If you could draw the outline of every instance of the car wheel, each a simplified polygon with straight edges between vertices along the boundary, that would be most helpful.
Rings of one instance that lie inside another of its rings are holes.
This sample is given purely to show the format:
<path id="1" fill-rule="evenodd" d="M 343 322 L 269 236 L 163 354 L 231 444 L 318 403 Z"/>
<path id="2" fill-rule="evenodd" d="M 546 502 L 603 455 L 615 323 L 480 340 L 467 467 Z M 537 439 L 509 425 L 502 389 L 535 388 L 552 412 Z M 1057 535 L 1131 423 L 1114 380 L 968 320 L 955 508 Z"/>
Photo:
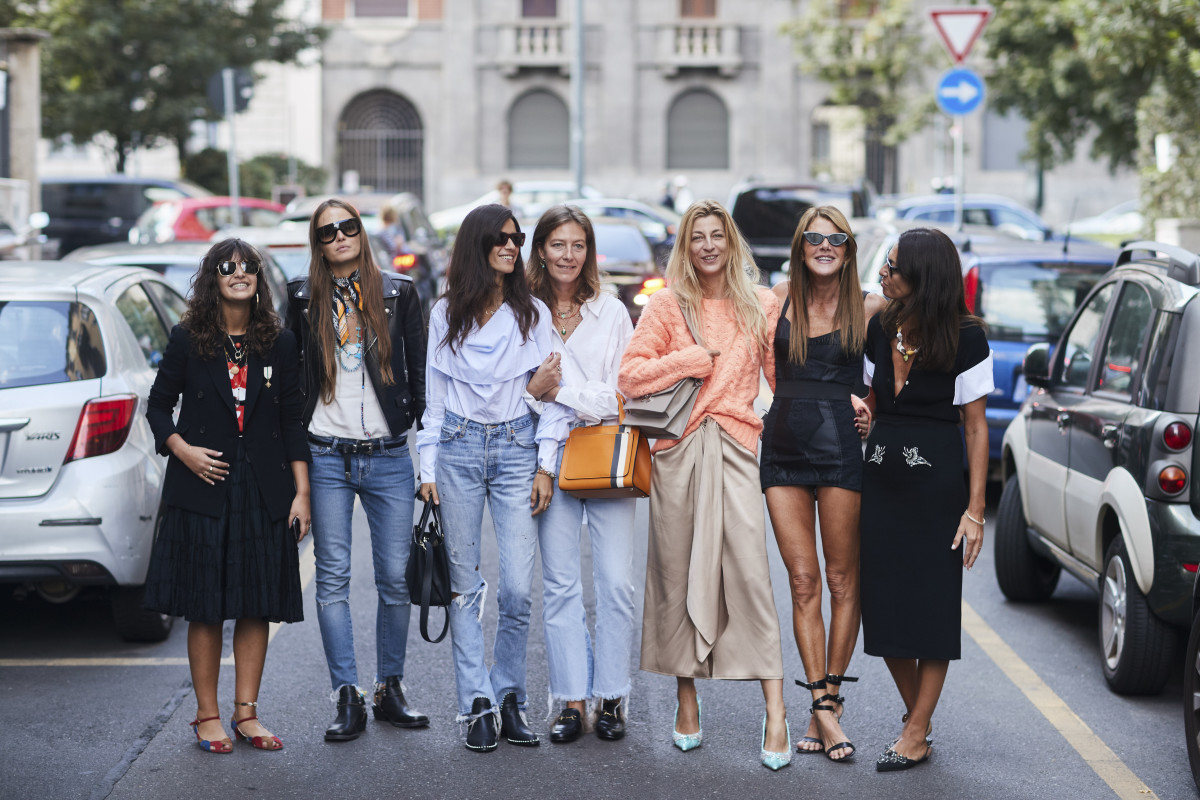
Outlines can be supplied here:
<path id="1" fill-rule="evenodd" d="M 1194 782 L 1200 789 L 1200 613 L 1194 619 L 1187 645 L 1185 659 L 1183 705 L 1185 717 L 1186 747 Z"/>
<path id="2" fill-rule="evenodd" d="M 1019 485 L 1015 475 L 1006 481 L 999 503 L 995 528 L 994 554 L 996 575 L 1001 590 L 1007 599 L 1020 602 L 1045 600 L 1053 593 L 1062 570 L 1058 564 L 1035 553 L 1029 543 L 1027 531 L 1027 521 L 1023 510 Z"/>
<path id="3" fill-rule="evenodd" d="M 1161 691 L 1167 679 L 1174 653 L 1174 630 L 1154 615 L 1136 583 L 1122 538 L 1118 537 L 1111 544 L 1106 555 L 1100 586 L 1101 596 L 1099 607 L 1099 635 L 1104 675 L 1111 689 L 1120 694 L 1155 694 Z"/>
<path id="4" fill-rule="evenodd" d="M 174 617 L 142 608 L 144 586 L 135 587 L 117 587 L 111 590 L 110 598 L 114 621 L 119 635 L 126 641 L 139 642 L 157 642 L 166 639 L 170 632 L 174 622 Z"/>

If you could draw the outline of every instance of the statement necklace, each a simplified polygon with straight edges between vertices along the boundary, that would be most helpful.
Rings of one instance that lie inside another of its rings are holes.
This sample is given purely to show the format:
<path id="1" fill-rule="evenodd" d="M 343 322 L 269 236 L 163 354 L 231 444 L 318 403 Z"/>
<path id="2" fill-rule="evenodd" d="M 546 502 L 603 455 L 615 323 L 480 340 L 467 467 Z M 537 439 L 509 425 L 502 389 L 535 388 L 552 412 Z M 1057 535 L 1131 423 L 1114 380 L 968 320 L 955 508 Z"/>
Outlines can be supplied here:
<path id="1" fill-rule="evenodd" d="M 245 361 L 247 353 L 247 349 L 243 347 L 242 343 L 235 341 L 231 335 L 227 334 L 227 339 L 232 348 L 231 350 L 226 350 L 225 354 L 228 360 L 234 364 L 235 371 Z"/>
<path id="2" fill-rule="evenodd" d="M 903 339 L 902 330 L 900 326 L 898 326 L 896 335 L 897 343 L 896 348 L 900 353 L 904 362 L 907 363 L 909 360 L 919 349 L 918 347 L 908 348 L 905 347 Z"/>

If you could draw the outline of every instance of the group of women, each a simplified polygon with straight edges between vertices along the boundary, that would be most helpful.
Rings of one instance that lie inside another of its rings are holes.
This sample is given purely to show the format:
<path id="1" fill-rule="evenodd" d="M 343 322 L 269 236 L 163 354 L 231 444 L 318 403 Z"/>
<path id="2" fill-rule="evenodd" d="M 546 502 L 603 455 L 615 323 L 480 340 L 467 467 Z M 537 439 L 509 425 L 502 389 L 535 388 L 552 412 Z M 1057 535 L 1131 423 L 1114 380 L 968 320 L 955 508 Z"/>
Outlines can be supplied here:
<path id="1" fill-rule="evenodd" d="M 540 550 L 550 701 L 561 709 L 550 731 L 551 742 L 572 742 L 591 726 L 603 740 L 624 737 L 634 634 L 633 499 L 583 499 L 555 490 L 564 444 L 572 427 L 617 422 L 620 398 L 655 394 L 688 377 L 703 381 L 681 439 L 654 441 L 640 668 L 677 678 L 673 745 L 686 752 L 704 741 L 697 677 L 760 681 L 764 700 L 759 760 L 774 771 L 790 763 L 793 750 L 784 702 L 781 634 L 768 567 L 763 493 L 791 589 L 793 629 L 811 699 L 811 717 L 794 750 L 848 762 L 856 750 L 842 730 L 843 688 L 861 620 L 866 653 L 884 657 L 906 709 L 900 734 L 875 762 L 880 771 L 910 768 L 931 754 L 932 717 L 950 661 L 959 657 L 961 570 L 972 566 L 982 544 L 987 435 L 983 409 L 991 384 L 991 357 L 981 321 L 966 309 L 956 248 L 944 234 L 924 228 L 904 232 L 880 273 L 885 299 L 860 291 L 854 238 L 845 217 L 833 207 L 813 207 L 801 218 L 793 241 L 790 283 L 762 289 L 747 245 L 723 206 L 703 200 L 686 209 L 667 268 L 667 289 L 651 296 L 635 330 L 621 301 L 602 290 L 592 223 L 578 209 L 560 205 L 544 213 L 533 232 L 528 266 L 520 253 L 526 239 L 510 209 L 497 203 L 473 209 L 459 229 L 443 296 L 432 309 L 427 336 L 410 282 L 379 271 L 362 239 L 362 220 L 352 205 L 329 199 L 313 214 L 309 276 L 291 283 L 287 326 L 275 319 L 255 249 L 235 239 L 220 243 L 203 260 L 189 307 L 162 362 L 148 411 L 160 451 L 171 455 L 164 517 L 152 559 L 146 606 L 189 618 L 189 653 L 198 706 L 193 728 L 204 750 L 228 753 L 216 701 L 222 620 L 235 619 L 236 689 L 233 732 L 263 750 L 283 747 L 254 714 L 266 646 L 266 622 L 302 618 L 295 543 L 313 526 L 319 624 L 338 711 L 326 740 L 353 740 L 365 730 L 365 693 L 358 687 L 349 604 L 351 518 L 357 494 L 370 526 L 378 600 L 374 716 L 399 727 L 427 726 L 429 717 L 408 707 L 402 683 L 410 603 L 404 580 L 415 479 L 406 443 L 407 429 L 419 418 L 420 498 L 439 505 L 451 570 L 450 618 L 458 716 L 471 751 L 540 743 L 527 721 L 526 656 L 535 556 Z M 488 588 L 480 566 L 484 506 L 497 536 L 499 619 L 489 660 L 481 621 Z M 582 532 L 587 523 L 596 603 L 593 637 L 582 600 Z M 753 409 L 763 374 L 775 395 L 764 424 Z M 828 633 L 823 620 L 818 531 L 831 603 Z M 869 389 L 865 400 L 852 393 L 860 379 Z"/>

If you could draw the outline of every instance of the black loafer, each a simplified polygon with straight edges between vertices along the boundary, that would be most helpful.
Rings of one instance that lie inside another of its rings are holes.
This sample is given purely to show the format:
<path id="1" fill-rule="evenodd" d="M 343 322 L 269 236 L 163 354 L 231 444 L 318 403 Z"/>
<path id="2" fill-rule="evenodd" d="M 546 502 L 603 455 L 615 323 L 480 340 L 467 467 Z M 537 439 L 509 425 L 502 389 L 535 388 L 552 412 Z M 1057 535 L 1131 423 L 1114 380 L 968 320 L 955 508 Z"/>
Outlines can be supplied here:
<path id="1" fill-rule="evenodd" d="M 583 731 L 582 717 L 579 711 L 573 708 L 565 708 L 560 714 L 551 729 L 550 740 L 556 743 L 568 743 L 577 740 L 581 735 Z"/>
<path id="2" fill-rule="evenodd" d="M 466 736 L 466 747 L 472 751 L 481 752 L 489 752 L 495 750 L 498 745 L 498 736 L 495 717 L 490 700 L 486 698 L 477 698 L 473 701 L 471 714 L 473 718 L 468 724 Z"/>
<path id="3" fill-rule="evenodd" d="M 622 708 L 622 700 L 619 698 L 611 700 L 603 700 L 600 714 L 595 726 L 597 736 L 602 739 L 615 741 L 624 738 L 626 728 Z"/>
<path id="4" fill-rule="evenodd" d="M 343 685 L 338 689 L 337 715 L 334 721 L 327 729 L 324 736 L 326 741 L 348 741 L 356 739 L 365 731 L 366 723 L 366 710 L 365 701 L 355 685 Z"/>
<path id="5" fill-rule="evenodd" d="M 376 689 L 373 707 L 373 715 L 377 721 L 388 722 L 394 726 L 404 728 L 415 728 L 429 726 L 428 716 L 407 706 L 399 676 L 386 677 L 382 687 Z"/>
<path id="6" fill-rule="evenodd" d="M 539 738 L 528 726 L 519 708 L 515 693 L 511 692 L 505 695 L 501 703 L 500 711 L 502 736 L 510 743 L 521 746 L 536 746 L 540 744 Z"/>

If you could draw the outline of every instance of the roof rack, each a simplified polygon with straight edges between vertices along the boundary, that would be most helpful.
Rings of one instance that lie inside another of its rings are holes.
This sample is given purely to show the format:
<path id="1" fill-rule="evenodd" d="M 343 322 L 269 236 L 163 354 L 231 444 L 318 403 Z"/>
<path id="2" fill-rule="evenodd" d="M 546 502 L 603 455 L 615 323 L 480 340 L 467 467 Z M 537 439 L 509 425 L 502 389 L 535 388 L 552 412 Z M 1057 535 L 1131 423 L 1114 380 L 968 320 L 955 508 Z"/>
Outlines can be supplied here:
<path id="1" fill-rule="evenodd" d="M 1148 252 L 1150 257 L 1158 259 L 1165 257 L 1169 277 L 1191 286 L 1200 285 L 1200 256 L 1180 246 L 1145 240 L 1131 242 L 1124 245 L 1114 265 L 1119 266 L 1134 261 L 1134 252 Z"/>

